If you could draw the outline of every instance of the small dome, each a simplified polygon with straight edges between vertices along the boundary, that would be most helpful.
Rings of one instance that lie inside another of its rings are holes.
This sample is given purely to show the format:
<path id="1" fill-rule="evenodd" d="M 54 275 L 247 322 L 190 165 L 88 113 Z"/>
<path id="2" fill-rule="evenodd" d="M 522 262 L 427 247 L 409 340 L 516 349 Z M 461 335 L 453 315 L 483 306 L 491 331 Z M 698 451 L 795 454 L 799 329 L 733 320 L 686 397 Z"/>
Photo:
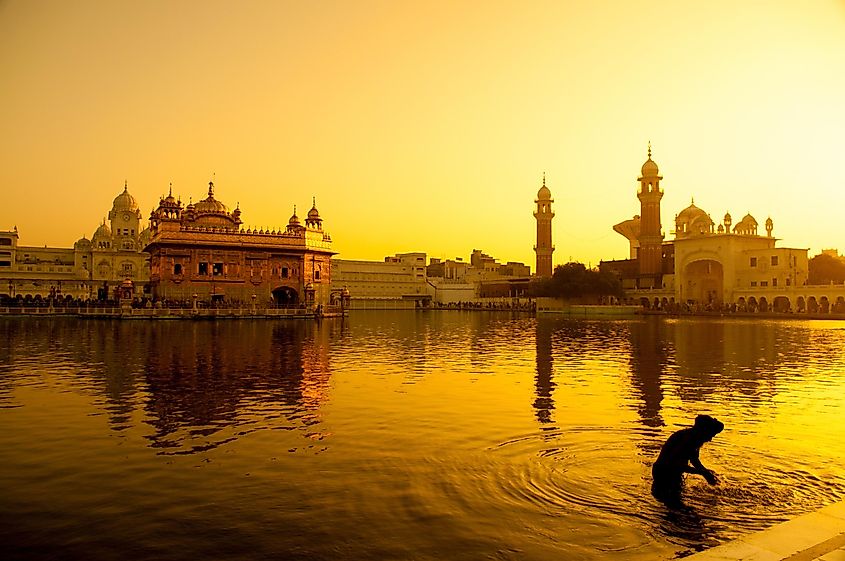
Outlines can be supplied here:
<path id="1" fill-rule="evenodd" d="M 300 221 L 296 213 L 296 210 L 294 206 L 294 211 L 292 216 L 290 217 L 289 221 L 289 225 L 300 225 Z"/>
<path id="2" fill-rule="evenodd" d="M 93 236 L 94 241 L 99 238 L 111 238 L 112 233 L 110 228 L 105 221 L 97 228 Z"/>
<path id="3" fill-rule="evenodd" d="M 213 182 L 209 182 L 208 197 L 195 204 L 194 207 L 195 212 L 200 213 L 215 213 L 228 214 L 228 207 L 223 203 L 215 199 L 213 193 Z"/>
<path id="4" fill-rule="evenodd" d="M 86 238 L 85 236 L 84 236 L 74 243 L 74 247 L 82 249 L 86 248 L 90 248 L 91 244 L 91 241 Z"/>
<path id="5" fill-rule="evenodd" d="M 137 211 L 138 207 L 136 200 L 132 195 L 128 193 L 128 187 L 125 183 L 124 191 L 115 198 L 113 202 L 113 211 Z"/>
<path id="6" fill-rule="evenodd" d="M 703 215 L 706 217 L 707 213 L 693 203 L 691 203 L 688 207 L 683 210 L 678 214 L 677 219 L 689 221 L 693 219 L 697 218 Z"/>
<path id="7" fill-rule="evenodd" d="M 648 177 L 657 176 L 659 171 L 656 163 L 649 157 L 646 162 L 642 166 L 641 173 L 643 177 Z"/>
<path id="8" fill-rule="evenodd" d="M 551 193 L 549 189 L 544 185 L 538 192 L 537 197 L 540 200 L 547 200 L 551 198 Z"/>
<path id="9" fill-rule="evenodd" d="M 647 154 L 648 158 L 641 168 L 641 173 L 642 177 L 652 177 L 657 176 L 659 171 L 656 163 L 652 160 L 651 155 L 651 143 L 649 142 L 648 146 L 648 150 Z"/>
<path id="10" fill-rule="evenodd" d="M 319 213 L 316 207 L 317 206 L 312 206 L 307 215 L 309 219 L 316 219 L 320 218 Z"/>
<path id="11" fill-rule="evenodd" d="M 545 171 L 543 177 L 543 182 L 541 188 L 538 190 L 537 197 L 538 200 L 551 201 L 551 194 L 550 190 L 546 186 L 546 182 Z"/>
<path id="12" fill-rule="evenodd" d="M 745 215 L 741 221 L 741 223 L 751 225 L 756 225 L 758 224 L 755 218 L 749 213 Z"/>

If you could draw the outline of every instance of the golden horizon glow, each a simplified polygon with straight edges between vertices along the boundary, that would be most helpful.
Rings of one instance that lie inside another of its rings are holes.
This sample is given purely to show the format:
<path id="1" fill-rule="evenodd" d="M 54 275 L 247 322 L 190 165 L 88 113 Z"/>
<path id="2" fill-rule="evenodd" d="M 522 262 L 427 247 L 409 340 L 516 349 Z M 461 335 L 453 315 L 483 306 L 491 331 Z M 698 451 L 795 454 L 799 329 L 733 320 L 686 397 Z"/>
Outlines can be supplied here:
<path id="1" fill-rule="evenodd" d="M 532 205 L 545 170 L 554 201 L 554 263 L 626 258 L 629 244 L 611 226 L 640 212 L 634 189 L 649 139 L 663 178 L 662 225 L 669 238 L 673 217 L 691 201 L 719 219 L 724 213 L 774 219 L 774 235 L 789 247 L 839 248 L 845 188 L 845 103 L 845 2 L 832 0 L 800 4 L 787 1 L 763 3 L 609 2 L 597 4 L 554 2 L 245 2 L 7 2 L 0 4 L 0 182 L 3 186 L 0 229 L 20 228 L 20 244 L 68 247 L 82 235 L 90 237 L 127 179 L 145 217 L 171 183 L 184 202 L 202 197 L 213 173 L 217 197 L 232 207 L 240 203 L 246 225 L 284 226 L 293 208 L 308 209 L 313 195 L 341 259 L 379 259 L 398 252 L 423 251 L 436 258 L 467 257 L 478 248 L 502 261 L 522 261 L 534 268 L 535 224 Z"/>

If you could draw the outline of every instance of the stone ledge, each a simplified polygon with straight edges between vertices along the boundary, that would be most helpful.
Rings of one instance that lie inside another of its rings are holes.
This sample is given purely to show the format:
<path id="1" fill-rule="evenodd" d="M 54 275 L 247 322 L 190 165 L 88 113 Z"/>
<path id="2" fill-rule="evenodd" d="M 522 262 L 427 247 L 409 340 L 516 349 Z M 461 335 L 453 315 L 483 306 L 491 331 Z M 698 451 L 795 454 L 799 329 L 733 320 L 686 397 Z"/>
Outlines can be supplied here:
<path id="1" fill-rule="evenodd" d="M 834 504 L 812 513 L 806 514 L 768 529 L 685 558 L 691 561 L 828 561 L 845 560 L 845 502 Z"/>

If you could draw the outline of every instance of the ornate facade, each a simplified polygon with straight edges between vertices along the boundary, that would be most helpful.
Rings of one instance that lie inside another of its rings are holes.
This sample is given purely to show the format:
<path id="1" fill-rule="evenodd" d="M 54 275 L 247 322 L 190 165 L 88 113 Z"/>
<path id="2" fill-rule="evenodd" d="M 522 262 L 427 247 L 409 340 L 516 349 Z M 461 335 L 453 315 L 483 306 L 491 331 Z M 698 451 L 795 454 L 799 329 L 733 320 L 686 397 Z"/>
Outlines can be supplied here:
<path id="1" fill-rule="evenodd" d="M 227 206 L 214 197 L 214 184 L 210 181 L 206 198 L 196 203 L 185 206 L 171 194 L 162 198 L 150 218 L 151 237 L 146 249 L 150 256 L 150 284 L 152 298 L 173 301 L 189 301 L 194 300 L 241 305 L 311 306 L 331 303 L 331 238 L 324 230 L 315 202 L 302 224 L 295 210 L 286 227 L 272 230 L 242 229 L 241 211 L 239 207 L 230 212 Z"/>
<path id="2" fill-rule="evenodd" d="M 85 299 L 108 299 L 113 297 L 114 290 L 126 279 L 132 279 L 136 296 L 140 296 L 149 277 L 148 256 L 142 251 L 150 236 L 150 229 L 142 228 L 141 215 L 136 201 L 125 184 L 123 190 L 114 200 L 108 215 L 96 229 L 91 239 L 84 237 L 75 242 L 72 248 L 55 248 L 18 245 L 19 237 L 17 229 L 0 232 L 0 294 L 14 299 L 18 297 L 67 297 Z"/>
<path id="3" fill-rule="evenodd" d="M 735 225 L 729 212 L 718 225 L 708 213 L 692 203 L 674 217 L 674 240 L 664 241 L 660 226 L 660 200 L 663 196 L 657 164 L 652 159 L 649 145 L 648 158 L 642 167 L 638 195 L 641 205 L 641 214 L 615 225 L 614 230 L 629 240 L 630 259 L 601 262 L 601 269 L 619 274 L 627 294 L 659 306 L 677 303 L 716 307 L 727 305 L 747 306 L 750 301 L 759 308 L 761 297 L 765 307 L 772 307 L 779 297 L 783 309 L 801 308 L 800 294 L 807 281 L 808 266 L 807 249 L 777 248 L 771 217 L 764 222 L 765 234 L 758 232 L 758 221 L 748 213 Z"/>

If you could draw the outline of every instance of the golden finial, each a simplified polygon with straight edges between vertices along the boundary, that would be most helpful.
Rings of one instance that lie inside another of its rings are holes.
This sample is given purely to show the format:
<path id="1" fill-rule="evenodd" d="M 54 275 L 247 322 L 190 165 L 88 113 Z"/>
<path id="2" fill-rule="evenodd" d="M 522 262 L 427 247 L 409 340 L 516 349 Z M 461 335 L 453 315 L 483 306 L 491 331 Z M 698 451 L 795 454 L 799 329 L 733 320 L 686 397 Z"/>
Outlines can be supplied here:
<path id="1" fill-rule="evenodd" d="M 652 151 L 651 143 L 649 139 L 648 144 L 648 159 L 651 159 Z"/>
<path id="2" fill-rule="evenodd" d="M 547 186 L 546 185 L 546 173 L 544 170 L 543 175 L 543 187 Z"/>

